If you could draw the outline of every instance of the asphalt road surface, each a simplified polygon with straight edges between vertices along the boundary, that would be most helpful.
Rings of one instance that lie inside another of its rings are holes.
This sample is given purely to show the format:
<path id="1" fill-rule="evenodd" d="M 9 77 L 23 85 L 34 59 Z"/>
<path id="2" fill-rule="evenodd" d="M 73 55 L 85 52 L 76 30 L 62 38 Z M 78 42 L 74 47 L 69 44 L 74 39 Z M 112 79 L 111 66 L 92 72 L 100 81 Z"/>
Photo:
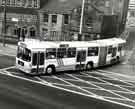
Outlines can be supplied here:
<path id="1" fill-rule="evenodd" d="M 100 70 L 96 70 L 88 72 L 64 72 L 56 75 L 48 76 L 36 76 L 32 77 L 24 74 L 17 70 L 14 65 L 15 61 L 15 58 L 9 56 L 1 55 L 0 58 L 2 61 L 0 65 L 0 105 L 2 109 L 55 109 L 53 108 L 60 109 L 131 109 L 134 107 L 135 103 L 135 81 L 131 81 L 123 77 L 121 77 L 117 75 L 113 76 L 114 74 Z"/>

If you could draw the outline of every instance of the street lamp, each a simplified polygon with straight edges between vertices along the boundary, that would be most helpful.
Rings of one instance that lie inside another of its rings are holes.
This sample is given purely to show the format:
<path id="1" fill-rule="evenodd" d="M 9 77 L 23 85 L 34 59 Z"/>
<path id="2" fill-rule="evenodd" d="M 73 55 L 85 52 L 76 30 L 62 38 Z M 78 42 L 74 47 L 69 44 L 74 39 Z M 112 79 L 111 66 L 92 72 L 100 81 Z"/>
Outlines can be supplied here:
<path id="1" fill-rule="evenodd" d="M 3 25 L 3 45 L 5 48 L 5 43 L 6 31 L 6 22 L 7 24 L 6 20 L 7 16 L 6 15 L 6 10 L 7 4 L 7 0 L 5 0 L 4 3 L 4 12 Z"/>
<path id="2" fill-rule="evenodd" d="M 82 0 L 82 6 L 81 13 L 80 26 L 79 34 L 78 38 L 80 42 L 82 39 L 82 33 L 83 21 L 84 14 L 84 10 L 85 6 L 84 8 L 85 4 L 85 0 Z"/>

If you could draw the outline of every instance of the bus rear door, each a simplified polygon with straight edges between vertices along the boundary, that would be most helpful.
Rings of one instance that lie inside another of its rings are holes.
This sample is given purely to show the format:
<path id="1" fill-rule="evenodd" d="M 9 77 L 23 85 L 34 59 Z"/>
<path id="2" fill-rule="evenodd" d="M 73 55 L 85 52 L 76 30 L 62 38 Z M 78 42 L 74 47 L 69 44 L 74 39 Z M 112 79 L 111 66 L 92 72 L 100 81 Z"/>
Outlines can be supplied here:
<path id="1" fill-rule="evenodd" d="M 85 67 L 86 57 L 86 50 L 78 50 L 77 52 L 76 63 L 77 61 L 76 69 L 79 70 L 83 69 Z"/>
<path id="2" fill-rule="evenodd" d="M 30 72 L 38 74 L 40 73 L 43 73 L 44 71 L 44 52 L 43 52 L 37 51 L 39 52 L 34 52 L 32 58 L 32 71 Z"/>
<path id="3" fill-rule="evenodd" d="M 99 60 L 99 66 L 103 66 L 106 65 L 107 52 L 107 47 L 100 47 Z"/>

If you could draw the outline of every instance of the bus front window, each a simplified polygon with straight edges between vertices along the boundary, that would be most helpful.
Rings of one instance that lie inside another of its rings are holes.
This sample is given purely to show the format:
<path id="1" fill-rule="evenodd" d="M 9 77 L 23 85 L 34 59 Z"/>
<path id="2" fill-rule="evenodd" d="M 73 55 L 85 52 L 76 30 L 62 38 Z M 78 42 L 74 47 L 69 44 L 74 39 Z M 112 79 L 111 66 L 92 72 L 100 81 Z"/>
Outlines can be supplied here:
<path id="1" fill-rule="evenodd" d="M 18 47 L 17 57 L 22 59 L 22 60 L 30 62 L 31 60 L 31 51 L 29 49 L 21 47 Z"/>

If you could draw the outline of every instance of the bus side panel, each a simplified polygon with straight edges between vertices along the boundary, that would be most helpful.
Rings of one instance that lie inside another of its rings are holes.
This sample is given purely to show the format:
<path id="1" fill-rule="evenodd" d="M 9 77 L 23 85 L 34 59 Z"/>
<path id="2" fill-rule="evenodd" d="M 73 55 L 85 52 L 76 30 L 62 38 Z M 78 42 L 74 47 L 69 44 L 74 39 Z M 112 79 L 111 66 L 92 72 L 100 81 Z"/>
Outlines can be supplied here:
<path id="1" fill-rule="evenodd" d="M 102 47 L 100 48 L 99 59 L 99 64 L 97 65 L 102 66 L 106 65 L 107 52 L 107 47 Z"/>

